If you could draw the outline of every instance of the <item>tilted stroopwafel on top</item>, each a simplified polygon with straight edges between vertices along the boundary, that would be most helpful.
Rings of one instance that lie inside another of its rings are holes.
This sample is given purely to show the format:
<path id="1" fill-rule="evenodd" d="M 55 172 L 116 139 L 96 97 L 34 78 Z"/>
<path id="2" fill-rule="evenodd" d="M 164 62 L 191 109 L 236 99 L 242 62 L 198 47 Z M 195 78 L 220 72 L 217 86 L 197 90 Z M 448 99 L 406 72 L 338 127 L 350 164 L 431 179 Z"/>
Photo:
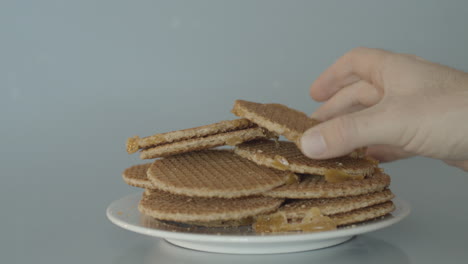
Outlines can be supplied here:
<path id="1" fill-rule="evenodd" d="M 246 119 L 223 121 L 205 126 L 158 134 L 146 138 L 132 137 L 127 142 L 127 152 L 133 153 L 139 150 L 141 159 L 161 158 L 150 163 L 137 165 L 125 169 L 122 176 L 125 182 L 133 186 L 146 188 L 138 209 L 147 217 L 158 219 L 167 224 L 201 225 L 206 227 L 249 225 L 258 233 L 323 231 L 372 219 L 388 214 L 395 208 L 391 200 L 394 196 L 389 189 L 390 177 L 378 168 L 375 161 L 362 155 L 362 149 L 348 156 L 325 160 L 312 160 L 303 155 L 298 146 L 304 131 L 319 123 L 303 113 L 280 104 L 261 104 L 237 99 L 232 112 Z M 210 150 L 210 148 L 225 145 L 236 146 L 234 150 Z M 267 140 L 281 134 L 291 141 Z"/>
<path id="2" fill-rule="evenodd" d="M 320 122 L 309 117 L 304 113 L 280 104 L 263 104 L 237 99 L 231 112 L 238 116 L 246 118 L 267 129 L 273 132 L 286 137 L 287 139 L 300 145 L 299 141 L 305 131 L 319 123 Z"/>
<path id="3" fill-rule="evenodd" d="M 255 123 L 278 135 L 282 135 L 289 140 L 295 143 L 298 148 L 301 148 L 300 140 L 305 131 L 319 124 L 320 122 L 307 116 L 305 113 L 288 107 L 284 105 L 275 103 L 265 104 L 240 100 L 236 100 L 233 108 L 231 112 L 236 115 L 247 119 L 254 123 Z M 364 157 L 366 148 L 359 148 L 348 155 L 352 157 Z"/>

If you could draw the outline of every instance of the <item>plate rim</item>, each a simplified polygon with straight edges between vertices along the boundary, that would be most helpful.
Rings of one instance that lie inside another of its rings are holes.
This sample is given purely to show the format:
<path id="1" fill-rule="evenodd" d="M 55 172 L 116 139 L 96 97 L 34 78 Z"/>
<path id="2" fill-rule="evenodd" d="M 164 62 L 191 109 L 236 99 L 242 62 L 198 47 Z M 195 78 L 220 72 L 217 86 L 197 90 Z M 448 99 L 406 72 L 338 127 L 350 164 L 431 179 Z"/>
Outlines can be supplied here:
<path id="1" fill-rule="evenodd" d="M 295 233 L 246 235 L 199 234 L 176 231 L 168 231 L 146 227 L 125 221 L 118 214 L 113 212 L 113 208 L 124 202 L 130 202 L 127 200 L 138 201 L 141 197 L 141 192 L 127 195 L 112 202 L 106 209 L 106 216 L 112 223 L 124 229 L 149 236 L 158 237 L 165 239 L 173 239 L 190 241 L 209 242 L 240 243 L 248 242 L 249 243 L 270 243 L 279 242 L 283 243 L 293 241 L 310 241 L 332 239 L 347 236 L 353 236 L 378 230 L 390 226 L 399 222 L 408 216 L 411 211 L 411 207 L 409 203 L 402 199 L 398 198 L 393 198 L 392 200 L 396 208 L 392 215 L 383 219 L 379 219 L 360 225 L 353 227 L 321 232 L 309 233 L 303 233 L 299 234 Z M 137 204 L 133 207 L 137 210 Z"/>

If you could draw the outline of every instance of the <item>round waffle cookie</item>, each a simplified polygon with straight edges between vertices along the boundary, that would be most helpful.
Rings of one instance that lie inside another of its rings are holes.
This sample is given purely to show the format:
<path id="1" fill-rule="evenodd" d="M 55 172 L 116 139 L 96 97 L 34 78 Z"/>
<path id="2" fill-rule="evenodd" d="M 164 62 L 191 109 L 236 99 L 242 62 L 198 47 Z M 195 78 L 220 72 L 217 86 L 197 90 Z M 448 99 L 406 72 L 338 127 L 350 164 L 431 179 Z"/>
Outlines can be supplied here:
<path id="1" fill-rule="evenodd" d="M 329 198 L 359 195 L 381 191 L 390 185 L 390 177 L 386 174 L 377 170 L 374 174 L 368 176 L 362 180 L 352 180 L 334 183 L 327 182 L 323 176 L 315 175 L 301 175 L 301 180 L 297 183 L 293 183 L 288 185 L 284 185 L 268 191 L 263 194 L 267 196 L 283 198 L 299 199 L 322 198 Z"/>
<path id="2" fill-rule="evenodd" d="M 260 166 L 248 160 L 242 158 L 236 155 L 232 151 L 226 150 L 203 150 L 205 151 L 192 152 L 168 157 L 154 161 L 148 170 L 148 178 L 158 189 L 177 194 L 189 196 L 206 197 L 216 197 L 231 198 L 258 194 L 272 189 L 285 183 L 289 178 L 288 173 Z"/>
<path id="3" fill-rule="evenodd" d="M 162 191 L 152 190 L 148 194 L 144 194 L 138 206 L 141 213 L 162 220 L 182 222 L 200 222 L 223 221 L 239 220 L 254 216 L 259 214 L 263 214 L 271 212 L 277 209 L 283 203 L 283 199 L 272 198 L 260 196 L 252 196 L 229 199 L 219 198 L 212 198 L 190 197 L 177 195 Z"/>
<path id="4" fill-rule="evenodd" d="M 300 173 L 324 175 L 327 170 L 336 169 L 352 175 L 369 175 L 373 173 L 376 165 L 373 161 L 362 158 L 354 158 L 347 156 L 323 160 L 317 160 L 311 159 L 302 154 L 302 153 L 293 142 L 283 141 L 261 140 L 249 141 L 236 146 L 235 153 L 260 165 L 269 167 L 281 170 L 285 170 Z"/>
<path id="5" fill-rule="evenodd" d="M 332 198 L 322 198 L 310 199 L 292 200 L 282 205 L 279 210 L 285 213 L 288 219 L 301 218 L 312 208 L 318 208 L 323 215 L 330 215 L 348 212 L 389 201 L 394 198 L 394 194 L 388 189 L 378 192 L 376 192 L 362 195 Z"/>
<path id="6" fill-rule="evenodd" d="M 141 150 L 140 157 L 142 159 L 149 159 L 173 155 L 193 151 L 207 149 L 219 146 L 228 145 L 234 145 L 254 139 L 265 138 L 265 134 L 263 129 L 258 127 L 254 127 L 241 130 L 222 133 L 199 138 L 194 138 L 170 143 L 156 146 Z"/>
<path id="7" fill-rule="evenodd" d="M 151 182 L 148 180 L 147 175 L 147 171 L 151 164 L 152 163 L 145 163 L 147 164 L 143 164 L 135 165 L 124 170 L 122 174 L 123 180 L 129 185 L 142 188 L 146 188 L 150 189 L 154 188 Z"/>
<path id="8" fill-rule="evenodd" d="M 336 224 L 337 226 L 341 226 L 354 224 L 378 218 L 386 215 L 390 213 L 395 210 L 395 206 L 391 200 L 386 202 L 359 209 L 344 213 L 335 214 L 329 216 Z"/>
<path id="9" fill-rule="evenodd" d="M 133 153 L 141 150 L 140 159 L 149 159 L 177 154 L 225 145 L 235 145 L 247 141 L 266 137 L 265 130 L 246 119 L 237 119 L 235 120 L 229 120 L 203 126 L 153 135 L 148 137 L 140 138 L 136 136 L 128 139 L 126 145 L 128 153 Z"/>
<path id="10" fill-rule="evenodd" d="M 281 104 L 266 104 L 251 102 L 243 100 L 236 100 L 233 108 L 231 112 L 240 117 L 246 118 L 262 127 L 266 128 L 270 131 L 284 136 L 291 141 L 298 143 L 303 134 L 306 130 L 319 123 L 320 122 L 309 117 L 304 113 Z"/>

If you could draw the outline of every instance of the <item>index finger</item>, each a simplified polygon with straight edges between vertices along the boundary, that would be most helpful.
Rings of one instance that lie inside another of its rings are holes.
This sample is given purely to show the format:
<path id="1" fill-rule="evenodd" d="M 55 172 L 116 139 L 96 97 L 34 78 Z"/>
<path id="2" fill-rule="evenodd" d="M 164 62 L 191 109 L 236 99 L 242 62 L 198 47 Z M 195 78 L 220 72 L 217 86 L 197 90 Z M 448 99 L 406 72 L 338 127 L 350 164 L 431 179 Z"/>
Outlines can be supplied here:
<path id="1" fill-rule="evenodd" d="M 381 72 L 383 64 L 385 58 L 393 53 L 385 50 L 360 47 L 348 52 L 336 61 L 335 63 L 322 73 L 310 87 L 310 94 L 313 99 L 319 101 L 326 101 L 336 93 L 340 89 L 360 80 L 364 80 L 371 84 L 378 86 L 382 86 Z"/>

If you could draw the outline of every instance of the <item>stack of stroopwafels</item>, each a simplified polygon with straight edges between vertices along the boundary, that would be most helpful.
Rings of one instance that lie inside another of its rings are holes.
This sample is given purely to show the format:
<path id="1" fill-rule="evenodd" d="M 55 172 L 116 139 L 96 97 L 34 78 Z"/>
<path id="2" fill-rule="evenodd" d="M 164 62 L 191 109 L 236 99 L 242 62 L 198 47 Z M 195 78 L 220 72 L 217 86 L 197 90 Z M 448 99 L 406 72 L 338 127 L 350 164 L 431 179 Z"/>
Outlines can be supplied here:
<path id="1" fill-rule="evenodd" d="M 243 118 L 189 129 L 159 134 L 143 138 L 135 136 L 127 141 L 127 152 L 132 153 L 139 151 L 141 159 L 156 159 L 151 163 L 136 165 L 126 169 L 123 173 L 124 180 L 127 184 L 145 189 L 138 208 L 145 215 L 159 220 L 208 227 L 252 225 L 254 230 L 259 233 L 280 232 L 321 231 L 374 219 L 386 215 L 395 209 L 391 200 L 394 196 L 389 189 L 390 177 L 377 167 L 377 162 L 363 155 L 362 149 L 347 156 L 325 160 L 312 160 L 303 155 L 298 147 L 299 139 L 307 129 L 318 123 L 303 113 L 279 104 L 262 104 L 238 100 L 231 112 Z M 213 149 L 224 145 L 235 146 L 230 149 Z M 283 135 L 288 141 L 278 141 L 278 135 Z"/>

